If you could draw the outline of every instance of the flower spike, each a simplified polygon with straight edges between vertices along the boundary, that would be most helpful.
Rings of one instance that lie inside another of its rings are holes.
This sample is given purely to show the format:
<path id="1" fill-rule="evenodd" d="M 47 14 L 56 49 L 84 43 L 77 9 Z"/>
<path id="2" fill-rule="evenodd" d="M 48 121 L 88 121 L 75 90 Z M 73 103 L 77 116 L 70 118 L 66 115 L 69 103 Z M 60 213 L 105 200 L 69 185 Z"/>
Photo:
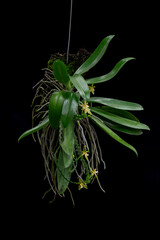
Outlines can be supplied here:
<path id="1" fill-rule="evenodd" d="M 87 102 L 86 101 L 85 99 L 84 104 L 79 104 L 80 107 L 81 105 L 82 111 L 84 111 L 85 114 L 89 113 L 87 114 L 91 115 L 92 114 L 89 108 L 89 106 Z"/>
<path id="2" fill-rule="evenodd" d="M 83 188 L 88 189 L 87 186 L 87 185 L 80 177 L 79 179 L 79 183 L 78 181 L 79 187 L 78 185 L 78 190 L 81 190 Z"/>

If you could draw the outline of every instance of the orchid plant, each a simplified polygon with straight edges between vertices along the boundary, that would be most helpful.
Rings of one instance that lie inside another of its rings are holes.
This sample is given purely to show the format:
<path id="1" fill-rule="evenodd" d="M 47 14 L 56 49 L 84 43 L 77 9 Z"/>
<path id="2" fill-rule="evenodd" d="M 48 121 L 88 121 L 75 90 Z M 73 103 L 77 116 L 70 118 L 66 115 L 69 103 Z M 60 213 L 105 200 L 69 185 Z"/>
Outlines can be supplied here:
<path id="1" fill-rule="evenodd" d="M 117 132 L 133 135 L 141 135 L 143 130 L 150 130 L 146 124 L 140 122 L 130 111 L 139 111 L 144 109 L 140 104 L 110 98 L 94 96 L 95 92 L 95 85 L 106 82 L 115 77 L 122 67 L 128 62 L 134 59 L 133 57 L 124 58 L 119 61 L 110 72 L 102 76 L 86 79 L 83 75 L 96 65 L 103 56 L 110 42 L 114 36 L 112 35 L 103 39 L 96 49 L 78 69 L 71 75 L 67 70 L 67 66 L 61 59 L 56 59 L 53 63 L 52 70 L 46 68 L 46 76 L 44 80 L 40 82 L 33 102 L 38 99 L 41 99 L 40 103 L 34 106 L 33 116 L 33 120 L 38 119 L 39 121 L 38 125 L 25 132 L 19 137 L 19 141 L 25 137 L 36 132 L 40 143 L 45 165 L 46 175 L 50 186 L 49 191 L 52 190 L 56 194 L 63 196 L 67 189 L 71 192 L 69 188 L 70 184 L 77 184 L 79 190 L 83 188 L 87 189 L 89 184 L 95 179 L 98 181 L 100 188 L 104 191 L 98 179 L 98 166 L 101 161 L 105 166 L 105 162 L 103 161 L 101 147 L 95 130 L 93 126 L 94 124 L 98 126 L 112 138 L 118 142 L 131 150 L 138 156 L 135 148 L 120 137 Z"/>

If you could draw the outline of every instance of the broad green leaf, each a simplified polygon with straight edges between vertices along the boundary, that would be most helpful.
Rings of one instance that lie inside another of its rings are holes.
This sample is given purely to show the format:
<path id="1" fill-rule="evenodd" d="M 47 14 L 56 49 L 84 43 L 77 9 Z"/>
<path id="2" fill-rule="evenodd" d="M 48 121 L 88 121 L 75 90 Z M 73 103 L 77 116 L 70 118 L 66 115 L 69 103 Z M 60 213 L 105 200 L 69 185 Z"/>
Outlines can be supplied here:
<path id="1" fill-rule="evenodd" d="M 57 165 L 57 178 L 58 190 L 60 194 L 63 194 L 65 192 L 68 187 L 71 176 L 72 170 L 72 165 L 71 165 L 67 168 L 65 168 L 64 164 L 65 160 L 62 149 L 59 153 L 59 155 Z"/>
<path id="2" fill-rule="evenodd" d="M 129 144 L 120 137 L 108 127 L 101 121 L 97 118 L 93 116 L 90 116 L 90 119 L 98 126 L 104 131 L 111 137 L 117 141 L 118 142 L 130 149 L 135 152 L 138 157 L 138 154 L 136 150 L 133 146 Z"/>
<path id="3" fill-rule="evenodd" d="M 66 128 L 62 128 L 63 132 L 63 142 L 60 143 L 61 146 L 64 153 L 65 153 L 64 156 L 65 156 L 64 161 L 64 167 L 66 168 L 70 166 L 73 161 L 74 142 L 74 126 L 73 121 L 70 121 Z"/>
<path id="4" fill-rule="evenodd" d="M 96 108 L 100 109 L 113 114 L 126 118 L 131 119 L 129 120 L 133 120 L 139 122 L 140 122 L 138 118 L 136 116 L 129 112 L 125 110 L 122 110 L 114 108 L 107 106 L 97 106 Z"/>
<path id="5" fill-rule="evenodd" d="M 19 137 L 18 142 L 25 137 L 29 135 L 42 129 L 48 125 L 49 125 L 49 118 L 48 117 L 45 119 L 39 124 L 35 127 L 31 129 L 26 131 Z"/>
<path id="6" fill-rule="evenodd" d="M 143 134 L 142 130 L 138 129 L 135 129 L 127 127 L 124 126 L 116 123 L 114 123 L 107 121 L 103 121 L 105 124 L 106 125 L 112 129 L 117 131 L 120 132 L 131 135 L 139 135 Z"/>
<path id="7" fill-rule="evenodd" d="M 130 127 L 136 129 L 142 129 L 149 130 L 149 127 L 146 125 L 142 123 L 132 120 L 119 116 L 103 110 L 95 107 L 91 107 L 93 108 L 90 108 L 91 112 L 92 112 L 101 116 L 112 121 L 122 125 L 125 126 Z"/>
<path id="8" fill-rule="evenodd" d="M 74 86 L 78 91 L 82 98 L 87 100 L 88 99 L 90 98 L 90 91 L 88 85 L 85 80 L 81 75 L 76 75 L 78 74 L 71 76 L 70 75 L 70 79 Z"/>
<path id="9" fill-rule="evenodd" d="M 50 124 L 53 129 L 57 129 L 59 126 L 59 124 L 61 116 L 62 109 L 65 98 L 66 93 L 62 91 L 61 92 L 57 92 L 53 93 L 53 94 L 50 99 L 49 106 L 49 118 Z"/>
<path id="10" fill-rule="evenodd" d="M 76 70 L 75 74 L 79 74 L 81 75 L 88 71 L 98 63 L 103 56 L 110 42 L 114 36 L 115 35 L 111 35 L 107 37 L 102 40 L 101 42 L 95 50 L 87 60 Z"/>
<path id="11" fill-rule="evenodd" d="M 66 99 L 64 101 L 62 111 L 61 118 L 62 124 L 64 128 L 67 127 L 70 122 L 71 121 L 72 121 L 74 116 L 76 113 L 78 107 L 79 97 L 74 93 L 68 92 L 66 96 Z"/>
<path id="12" fill-rule="evenodd" d="M 67 153 L 63 151 L 62 150 L 63 154 L 64 168 L 67 168 L 73 164 L 73 151 L 72 154 L 68 155 L 70 154 L 65 154 Z"/>
<path id="13" fill-rule="evenodd" d="M 60 82 L 69 89 L 71 88 L 70 83 L 70 81 L 69 76 L 67 71 L 66 66 L 63 62 L 59 60 L 55 60 L 53 64 L 53 72 L 54 76 L 56 79 L 57 80 Z"/>
<path id="14" fill-rule="evenodd" d="M 98 77 L 92 78 L 86 80 L 88 84 L 93 84 L 105 82 L 111 79 L 117 75 L 117 74 L 120 70 L 128 61 L 136 59 L 132 57 L 128 57 L 128 58 L 121 59 L 108 74 Z"/>
<path id="15" fill-rule="evenodd" d="M 135 129 L 121 125 L 108 120 L 103 120 L 106 125 L 117 131 L 132 135 L 141 135 L 143 132 L 139 129 Z M 104 110 L 122 117 L 126 118 L 139 122 L 139 120 L 134 115 L 127 111 L 123 110 L 121 110 L 113 108 L 106 106 L 102 106 L 97 108 Z"/>
<path id="16" fill-rule="evenodd" d="M 110 98 L 96 97 L 92 97 L 88 99 L 88 102 L 98 103 L 101 104 L 112 107 L 113 108 L 125 110 L 135 111 L 139 110 L 143 110 L 143 107 L 139 104 L 131 102 L 115 99 Z"/>

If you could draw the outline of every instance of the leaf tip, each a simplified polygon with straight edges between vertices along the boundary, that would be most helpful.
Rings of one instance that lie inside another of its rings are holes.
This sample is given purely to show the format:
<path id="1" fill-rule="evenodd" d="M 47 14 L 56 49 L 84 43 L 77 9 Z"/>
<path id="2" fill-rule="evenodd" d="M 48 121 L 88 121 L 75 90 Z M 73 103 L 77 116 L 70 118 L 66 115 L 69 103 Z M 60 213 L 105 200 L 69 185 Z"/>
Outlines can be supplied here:
<path id="1" fill-rule="evenodd" d="M 144 108 L 141 104 L 140 106 L 140 110 L 144 110 Z"/>
<path id="2" fill-rule="evenodd" d="M 129 60 L 136 60 L 136 58 L 134 57 L 128 57 Z"/>
<path id="3" fill-rule="evenodd" d="M 138 157 L 138 153 L 136 149 L 134 147 L 134 152 L 135 152 L 137 159 Z"/>
<path id="4" fill-rule="evenodd" d="M 136 61 L 136 58 L 134 57 L 128 57 L 128 61 L 129 61 L 133 60 Z"/>
<path id="5" fill-rule="evenodd" d="M 151 130 L 149 126 L 147 124 L 146 126 L 146 130 L 150 131 Z"/>
<path id="6" fill-rule="evenodd" d="M 111 41 L 115 36 L 116 35 L 110 35 L 106 37 L 103 39 Z"/>
<path id="7" fill-rule="evenodd" d="M 136 147 L 131 146 L 130 149 L 135 153 L 137 158 L 138 158 L 138 153 L 136 149 L 134 148 Z"/>
<path id="8" fill-rule="evenodd" d="M 110 38 L 111 39 L 115 37 L 115 35 L 113 34 L 109 36 Z"/>
<path id="9" fill-rule="evenodd" d="M 18 139 L 18 141 L 17 139 L 18 143 L 22 140 L 23 136 L 22 134 Z"/>

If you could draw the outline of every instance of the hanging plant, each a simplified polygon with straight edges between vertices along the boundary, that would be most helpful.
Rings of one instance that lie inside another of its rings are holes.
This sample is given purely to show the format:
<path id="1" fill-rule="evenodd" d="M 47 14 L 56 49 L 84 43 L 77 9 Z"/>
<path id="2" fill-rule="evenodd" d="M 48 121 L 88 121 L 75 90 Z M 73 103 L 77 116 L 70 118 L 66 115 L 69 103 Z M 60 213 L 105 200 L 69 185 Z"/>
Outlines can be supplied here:
<path id="1" fill-rule="evenodd" d="M 36 132 L 37 134 L 45 164 L 46 177 L 50 186 L 49 192 L 51 190 L 56 194 L 63 196 L 67 189 L 69 190 L 70 184 L 76 184 L 79 190 L 83 188 L 87 189 L 94 179 L 98 181 L 100 188 L 104 191 L 100 184 L 98 176 L 98 166 L 102 161 L 105 169 L 105 162 L 103 161 L 101 147 L 94 126 L 95 124 L 110 136 L 110 137 L 131 150 L 138 156 L 135 148 L 120 137 L 116 132 L 121 132 L 132 135 L 138 135 L 142 134 L 142 130 L 150 130 L 146 124 L 140 122 L 130 111 L 139 111 L 144 109 L 140 104 L 104 97 L 99 97 L 95 95 L 95 88 L 96 84 L 101 84 L 110 80 L 117 75 L 121 68 L 128 62 L 135 59 L 131 57 L 125 58 L 119 61 L 110 72 L 103 76 L 87 79 L 84 78 L 85 73 L 95 66 L 101 59 L 106 51 L 109 44 L 114 36 L 112 35 L 103 39 L 96 49 L 91 55 L 86 51 L 82 50 L 75 55 L 69 54 L 69 63 L 65 64 L 66 55 L 58 54 L 52 56 L 48 63 L 48 68 L 45 69 L 44 78 L 39 82 L 33 102 L 33 111 L 32 118 L 34 127 L 21 135 L 19 141 L 25 137 Z M 81 63 L 78 68 L 76 64 Z M 37 127 L 34 123 L 38 123 Z"/>

